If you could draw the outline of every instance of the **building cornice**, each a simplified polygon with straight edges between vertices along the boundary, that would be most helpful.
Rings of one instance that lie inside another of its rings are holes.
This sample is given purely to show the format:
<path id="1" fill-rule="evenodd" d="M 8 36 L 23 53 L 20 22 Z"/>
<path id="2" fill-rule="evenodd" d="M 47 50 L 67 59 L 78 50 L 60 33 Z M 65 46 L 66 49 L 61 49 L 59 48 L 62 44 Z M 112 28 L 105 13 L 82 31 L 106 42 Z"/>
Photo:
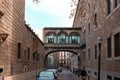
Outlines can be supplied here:
<path id="1" fill-rule="evenodd" d="M 81 30 L 80 26 L 78 29 L 78 27 L 74 28 L 70 27 L 72 28 L 68 27 L 64 27 L 60 28 L 54 27 L 47 27 L 43 29 L 46 30 Z"/>

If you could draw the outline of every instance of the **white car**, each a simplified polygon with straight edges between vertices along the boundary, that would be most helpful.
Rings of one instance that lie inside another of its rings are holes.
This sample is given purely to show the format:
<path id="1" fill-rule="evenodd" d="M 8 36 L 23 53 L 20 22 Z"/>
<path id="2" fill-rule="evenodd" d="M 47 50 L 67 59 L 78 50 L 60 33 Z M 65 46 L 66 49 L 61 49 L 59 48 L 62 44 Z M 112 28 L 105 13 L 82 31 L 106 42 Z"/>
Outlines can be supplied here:
<path id="1" fill-rule="evenodd" d="M 55 73 L 56 75 L 57 71 L 56 69 L 47 69 L 47 71 L 51 71 Z"/>
<path id="2" fill-rule="evenodd" d="M 54 72 L 50 71 L 42 71 L 36 76 L 36 80 L 57 80 L 57 79 Z"/>

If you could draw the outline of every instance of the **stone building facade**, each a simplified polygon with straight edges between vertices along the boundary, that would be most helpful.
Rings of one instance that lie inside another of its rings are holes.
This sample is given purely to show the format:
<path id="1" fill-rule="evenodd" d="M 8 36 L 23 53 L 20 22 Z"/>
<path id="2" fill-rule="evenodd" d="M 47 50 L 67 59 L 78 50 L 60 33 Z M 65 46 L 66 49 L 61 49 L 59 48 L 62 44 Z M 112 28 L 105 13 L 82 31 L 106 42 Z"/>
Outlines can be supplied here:
<path id="1" fill-rule="evenodd" d="M 81 53 L 81 63 L 82 67 L 86 67 L 86 69 L 88 73 L 88 80 L 97 80 L 98 72 L 98 63 L 99 47 L 97 42 L 97 38 L 100 36 L 102 37 L 101 54 L 101 65 L 100 69 L 101 73 L 101 80 L 120 80 L 120 0 L 79 0 L 73 25 L 73 27 L 81 27 L 82 29 L 82 33 L 81 31 L 82 36 L 82 40 L 86 41 L 85 42 L 86 47 L 83 47 L 82 50 L 83 50 Z"/>
<path id="2" fill-rule="evenodd" d="M 43 60 L 44 54 L 44 45 L 42 42 L 32 30 L 29 26 L 25 24 L 24 18 L 25 8 L 25 0 L 0 0 L 0 34 L 4 33 L 8 33 L 9 34 L 6 40 L 4 41 L 0 41 L 0 68 L 4 69 L 2 73 L 0 73 L 0 80 L 28 80 L 26 79 L 32 80 L 32 78 L 34 78 L 38 70 L 42 69 L 44 66 L 44 58 Z"/>

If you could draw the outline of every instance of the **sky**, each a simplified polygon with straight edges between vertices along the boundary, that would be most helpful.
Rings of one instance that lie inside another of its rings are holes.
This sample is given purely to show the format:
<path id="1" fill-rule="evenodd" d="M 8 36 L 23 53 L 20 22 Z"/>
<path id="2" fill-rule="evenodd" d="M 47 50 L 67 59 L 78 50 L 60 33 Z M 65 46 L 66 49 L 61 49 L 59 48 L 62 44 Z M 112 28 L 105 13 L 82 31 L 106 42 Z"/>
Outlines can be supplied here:
<path id="1" fill-rule="evenodd" d="M 42 0 L 38 3 L 32 1 L 34 0 L 24 0 L 26 1 L 25 4 L 25 16 L 26 24 L 29 24 L 29 28 L 30 26 L 33 30 L 38 36 L 42 41 L 42 29 L 45 27 L 72 27 L 74 18 L 72 17 L 73 18 L 69 18 L 71 11 L 74 8 L 69 4 L 71 4 L 71 0 Z"/>

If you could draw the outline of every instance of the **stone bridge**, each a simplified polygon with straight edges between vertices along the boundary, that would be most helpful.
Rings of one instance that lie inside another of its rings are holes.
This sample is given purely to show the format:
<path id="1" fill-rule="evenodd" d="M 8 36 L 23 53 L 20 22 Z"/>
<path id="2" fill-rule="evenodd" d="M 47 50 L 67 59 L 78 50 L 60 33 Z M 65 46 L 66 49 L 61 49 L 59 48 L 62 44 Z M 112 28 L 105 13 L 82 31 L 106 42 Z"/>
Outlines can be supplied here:
<path id="1" fill-rule="evenodd" d="M 45 61 L 44 65 L 48 64 L 47 63 L 47 56 L 52 53 L 66 51 L 64 52 L 69 52 L 77 55 L 80 62 L 80 51 L 81 53 L 80 45 L 78 44 L 45 44 L 45 50 L 46 48 L 45 55 L 44 63 Z"/>
<path id="2" fill-rule="evenodd" d="M 73 53 L 77 55 L 80 55 L 80 49 L 81 37 L 81 33 L 80 35 L 81 31 L 81 28 L 44 28 L 43 33 L 43 40 L 45 44 L 44 45 L 46 50 L 45 53 L 45 62 L 46 60 L 48 55 L 51 53 L 63 51 L 69 52 Z"/>

